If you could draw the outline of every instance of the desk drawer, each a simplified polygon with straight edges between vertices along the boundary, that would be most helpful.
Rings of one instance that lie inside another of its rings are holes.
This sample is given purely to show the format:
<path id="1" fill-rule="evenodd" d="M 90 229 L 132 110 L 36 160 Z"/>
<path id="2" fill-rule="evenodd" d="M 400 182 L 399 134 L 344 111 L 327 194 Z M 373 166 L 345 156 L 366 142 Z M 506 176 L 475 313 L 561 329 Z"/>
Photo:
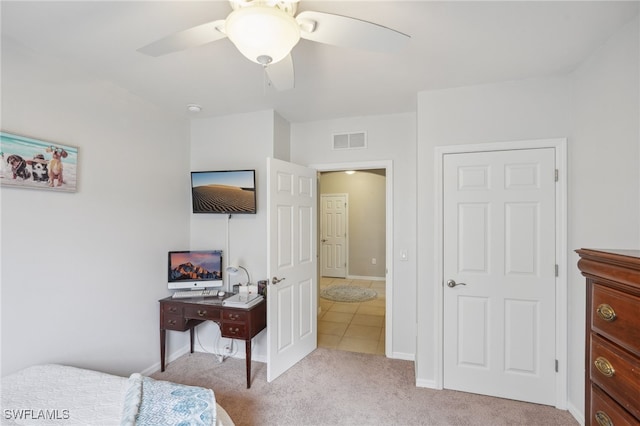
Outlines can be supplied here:
<path id="1" fill-rule="evenodd" d="M 596 282 L 593 286 L 593 297 L 591 317 L 592 318 L 591 325 L 592 330 L 606 337 L 640 357 L 640 315 L 637 314 L 640 310 L 640 298 L 635 296 L 602 286 Z"/>
<path id="2" fill-rule="evenodd" d="M 201 319 L 205 320 L 220 321 L 220 309 L 218 308 L 204 305 L 202 306 L 184 306 L 184 314 L 185 318 Z"/>
<path id="3" fill-rule="evenodd" d="M 591 339 L 590 362 L 590 378 L 627 410 L 640 418 L 640 360 L 599 336 L 592 334 Z"/>
<path id="4" fill-rule="evenodd" d="M 233 311 L 225 310 L 222 315 L 222 319 L 226 321 L 246 322 L 248 316 L 248 312 L 244 311 Z"/>
<path id="5" fill-rule="evenodd" d="M 221 333 L 223 337 L 231 338 L 244 339 L 246 338 L 246 329 L 245 324 L 240 323 L 228 322 L 223 322 L 221 326 Z"/>
<path id="6" fill-rule="evenodd" d="M 162 321 L 161 328 L 171 330 L 184 331 L 188 328 L 186 319 L 181 315 L 168 314 L 164 313 L 162 317 Z"/>
<path id="7" fill-rule="evenodd" d="M 168 303 L 163 303 L 162 306 L 162 312 L 166 314 L 171 314 L 182 315 L 182 306 L 180 305 Z"/>
<path id="8" fill-rule="evenodd" d="M 638 426 L 638 421 L 621 407 L 596 385 L 591 385 L 591 397 L 590 404 L 591 408 L 589 413 L 591 425 L 600 426 Z"/>

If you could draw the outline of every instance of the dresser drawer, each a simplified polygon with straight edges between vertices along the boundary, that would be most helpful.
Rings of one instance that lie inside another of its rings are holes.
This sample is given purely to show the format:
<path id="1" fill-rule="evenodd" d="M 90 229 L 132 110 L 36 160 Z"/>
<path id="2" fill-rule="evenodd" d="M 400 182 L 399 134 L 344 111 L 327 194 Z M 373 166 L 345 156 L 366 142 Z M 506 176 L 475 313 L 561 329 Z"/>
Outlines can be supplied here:
<path id="1" fill-rule="evenodd" d="M 216 307 L 206 306 L 207 305 L 197 306 L 190 306 L 188 305 L 184 307 L 184 314 L 185 318 L 200 319 L 205 320 L 220 321 L 220 309 Z"/>
<path id="2" fill-rule="evenodd" d="M 640 418 L 640 360 L 602 338 L 592 334 L 591 338 L 590 361 L 590 379 L 598 385 L 627 410 Z"/>
<path id="3" fill-rule="evenodd" d="M 229 338 L 246 339 L 246 329 L 245 325 L 241 323 L 227 322 L 223 322 L 221 326 L 221 336 Z"/>
<path id="4" fill-rule="evenodd" d="M 628 294 L 606 287 L 595 282 L 593 286 L 591 321 L 591 326 L 592 330 L 604 336 L 640 357 L 640 298 L 632 295 Z"/>
<path id="5" fill-rule="evenodd" d="M 639 422 L 621 407 L 604 392 L 595 385 L 591 385 L 591 395 L 589 419 L 591 425 L 604 426 L 638 426 Z"/>

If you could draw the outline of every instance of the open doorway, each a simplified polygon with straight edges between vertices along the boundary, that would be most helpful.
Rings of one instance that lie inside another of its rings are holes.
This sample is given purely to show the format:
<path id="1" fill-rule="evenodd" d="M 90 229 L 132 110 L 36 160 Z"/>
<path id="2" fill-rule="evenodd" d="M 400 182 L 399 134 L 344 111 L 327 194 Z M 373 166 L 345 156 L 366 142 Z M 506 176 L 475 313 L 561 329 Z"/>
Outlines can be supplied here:
<path id="1" fill-rule="evenodd" d="M 318 326 L 318 346 L 348 351 L 386 355 L 387 335 L 387 172 L 386 168 L 332 170 L 319 173 L 319 256 L 320 289 Z"/>

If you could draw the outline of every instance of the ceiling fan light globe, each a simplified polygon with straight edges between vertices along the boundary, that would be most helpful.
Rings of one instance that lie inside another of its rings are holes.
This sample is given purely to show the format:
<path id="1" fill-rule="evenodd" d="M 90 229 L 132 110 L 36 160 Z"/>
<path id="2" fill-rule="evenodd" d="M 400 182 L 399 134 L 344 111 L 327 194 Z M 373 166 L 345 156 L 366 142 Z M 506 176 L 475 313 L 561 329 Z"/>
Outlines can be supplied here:
<path id="1" fill-rule="evenodd" d="M 292 16 L 281 10 L 266 6 L 257 5 L 249 7 L 241 8 L 234 11 L 226 18 L 225 31 L 228 37 L 242 54 L 250 60 L 256 63 L 263 64 L 258 58 L 267 56 L 271 58 L 271 63 L 275 63 L 285 58 L 300 39 L 300 29 L 298 24 Z"/>

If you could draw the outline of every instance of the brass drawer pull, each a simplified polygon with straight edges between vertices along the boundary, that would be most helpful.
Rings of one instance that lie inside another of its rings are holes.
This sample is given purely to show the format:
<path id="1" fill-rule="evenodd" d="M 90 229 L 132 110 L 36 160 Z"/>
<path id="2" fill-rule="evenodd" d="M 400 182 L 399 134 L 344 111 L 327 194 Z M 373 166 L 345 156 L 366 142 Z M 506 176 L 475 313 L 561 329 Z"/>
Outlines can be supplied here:
<path id="1" fill-rule="evenodd" d="M 198 316 L 203 317 L 207 314 L 207 311 L 205 310 L 198 310 L 197 312 Z"/>
<path id="2" fill-rule="evenodd" d="M 170 307 L 169 310 L 169 312 L 173 313 L 177 312 L 177 308 L 175 307 Z"/>
<path id="3" fill-rule="evenodd" d="M 237 314 L 230 313 L 228 316 L 229 319 L 232 320 L 237 320 L 239 317 L 239 315 Z"/>
<path id="4" fill-rule="evenodd" d="M 175 320 L 171 319 L 173 320 L 168 320 L 168 324 L 174 326 L 172 325 L 176 325 L 176 320 Z"/>
<path id="5" fill-rule="evenodd" d="M 595 419 L 599 426 L 613 426 L 613 423 L 611 419 L 605 412 L 601 411 L 597 411 L 595 414 Z"/>
<path id="6" fill-rule="evenodd" d="M 236 327 L 234 330 L 232 327 L 229 327 L 229 333 L 233 334 L 237 334 L 239 332 L 239 328 Z"/>
<path id="7" fill-rule="evenodd" d="M 597 315 L 603 320 L 609 322 L 613 322 L 616 318 L 616 314 L 614 310 L 610 305 L 606 304 L 601 304 L 597 307 L 596 311 Z"/>
<path id="8" fill-rule="evenodd" d="M 597 368 L 600 373 L 607 377 L 613 377 L 615 373 L 615 370 L 612 365 L 606 358 L 602 357 L 598 357 L 594 362 L 595 367 Z"/>

